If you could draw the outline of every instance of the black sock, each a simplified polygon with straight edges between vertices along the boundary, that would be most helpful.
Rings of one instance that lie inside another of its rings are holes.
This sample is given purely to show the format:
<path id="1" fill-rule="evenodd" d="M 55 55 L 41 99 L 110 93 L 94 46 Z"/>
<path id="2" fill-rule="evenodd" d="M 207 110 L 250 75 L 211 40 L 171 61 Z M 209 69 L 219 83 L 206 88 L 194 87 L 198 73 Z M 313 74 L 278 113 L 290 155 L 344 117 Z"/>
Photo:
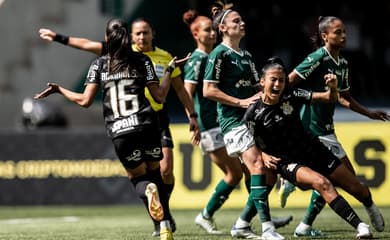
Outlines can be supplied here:
<path id="1" fill-rule="evenodd" d="M 339 196 L 337 196 L 329 205 L 334 211 L 335 212 L 346 221 L 356 229 L 358 225 L 358 224 L 362 222 L 361 220 L 349 204 L 343 197 Z"/>
<path id="2" fill-rule="evenodd" d="M 146 202 L 147 201 L 145 193 L 146 187 L 151 181 L 147 174 L 138 177 L 132 178 L 131 181 L 139 198 L 144 201 L 146 198 Z"/>
<path id="3" fill-rule="evenodd" d="M 366 207 L 371 207 L 373 203 L 372 196 L 371 197 L 371 193 L 369 190 L 369 195 L 363 199 L 362 204 Z"/>

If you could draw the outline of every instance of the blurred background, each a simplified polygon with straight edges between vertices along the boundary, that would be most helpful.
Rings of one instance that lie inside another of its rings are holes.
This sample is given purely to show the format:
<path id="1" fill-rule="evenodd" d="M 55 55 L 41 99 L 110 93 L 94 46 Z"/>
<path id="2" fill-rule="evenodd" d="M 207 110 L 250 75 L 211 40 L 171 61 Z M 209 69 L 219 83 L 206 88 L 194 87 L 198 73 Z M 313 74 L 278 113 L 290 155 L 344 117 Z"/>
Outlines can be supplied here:
<path id="1" fill-rule="evenodd" d="M 34 102 L 28 99 L 45 87 L 47 82 L 56 82 L 75 90 L 82 90 L 85 75 L 94 55 L 64 46 L 57 43 L 49 43 L 39 38 L 38 29 L 42 27 L 50 28 L 60 33 L 103 41 L 106 20 L 113 17 L 121 17 L 130 21 L 141 16 L 150 19 L 156 30 L 155 42 L 158 46 L 171 52 L 172 55 L 183 56 L 194 49 L 194 43 L 187 27 L 182 20 L 182 15 L 187 9 L 192 8 L 209 17 L 209 7 L 212 1 L 202 0 L 62 0 L 36 0 L 32 1 L 14 0 L 2 0 L 0 4 L 1 55 L 0 60 L 0 107 L 2 114 L 0 121 L 0 128 L 19 129 L 26 125 L 25 113 Z M 319 15 L 334 15 L 342 18 L 347 27 L 348 41 L 347 46 L 343 53 L 350 63 L 351 69 L 351 92 L 356 99 L 368 106 L 386 108 L 390 106 L 389 82 L 390 58 L 390 26 L 381 20 L 390 14 L 390 1 L 373 4 L 345 3 L 341 1 L 320 1 L 303 6 L 293 1 L 260 1 L 254 7 L 254 1 L 232 1 L 241 14 L 247 26 L 247 35 L 242 43 L 242 47 L 248 49 L 253 55 L 259 68 L 269 56 L 277 55 L 282 57 L 290 69 L 299 63 L 311 50 L 310 37 Z M 99 100 L 87 111 L 57 96 L 53 96 L 48 104 L 46 99 L 41 102 L 41 109 L 56 109 L 57 116 L 46 116 L 44 112 L 38 117 L 59 119 L 58 126 L 65 125 L 69 127 L 103 126 Z M 168 103 L 173 123 L 184 121 L 182 106 L 173 94 L 169 94 Z M 342 112 L 335 117 L 352 119 L 359 118 L 358 114 Z"/>
<path id="2" fill-rule="evenodd" d="M 57 95 L 38 101 L 32 99 L 34 95 L 46 87 L 46 82 L 56 82 L 67 88 L 82 92 L 85 77 L 91 62 L 95 59 L 95 55 L 55 43 L 50 43 L 40 39 L 38 31 L 42 27 L 51 29 L 62 34 L 103 41 L 106 21 L 113 17 L 122 17 L 130 22 L 137 17 L 149 18 L 155 29 L 155 44 L 175 56 L 183 57 L 196 47 L 187 26 L 182 22 L 182 14 L 190 8 L 198 10 L 203 15 L 210 16 L 209 7 L 213 1 L 202 0 L 0 0 L 0 152 L 0 192 L 0 204 L 90 204 L 139 202 L 130 191 L 131 187 L 106 135 L 99 98 L 89 109 L 84 109 Z M 274 1 L 230 0 L 246 22 L 247 33 L 241 46 L 250 51 L 259 69 L 266 59 L 275 55 L 282 57 L 290 71 L 312 50 L 310 39 L 319 15 L 332 15 L 340 17 L 346 25 L 348 37 L 347 47 L 341 52 L 350 63 L 352 96 L 365 106 L 382 109 L 390 112 L 389 74 L 390 68 L 390 26 L 383 21 L 390 13 L 390 1 L 381 1 L 374 4 L 337 1 L 313 1 L 305 5 L 292 1 Z M 356 168 L 358 177 L 373 189 L 373 194 L 380 205 L 390 205 L 387 195 L 390 190 L 389 171 L 386 167 L 389 158 L 390 132 L 389 123 L 374 121 L 342 108 L 337 108 L 335 118 L 340 140 L 344 145 Z M 177 181 L 173 197 L 172 207 L 198 207 L 208 199 L 221 174 L 208 157 L 201 154 L 198 148 L 193 148 L 189 140 L 188 128 L 182 105 L 172 91 L 167 101 L 175 144 L 175 174 Z M 231 196 L 228 206 L 242 207 L 242 194 L 246 194 L 245 187 L 241 186 Z M 305 206 L 304 194 L 291 201 L 291 206 Z M 278 202 L 277 194 L 273 193 L 270 202 Z M 193 199 L 202 199 L 194 206 Z"/>

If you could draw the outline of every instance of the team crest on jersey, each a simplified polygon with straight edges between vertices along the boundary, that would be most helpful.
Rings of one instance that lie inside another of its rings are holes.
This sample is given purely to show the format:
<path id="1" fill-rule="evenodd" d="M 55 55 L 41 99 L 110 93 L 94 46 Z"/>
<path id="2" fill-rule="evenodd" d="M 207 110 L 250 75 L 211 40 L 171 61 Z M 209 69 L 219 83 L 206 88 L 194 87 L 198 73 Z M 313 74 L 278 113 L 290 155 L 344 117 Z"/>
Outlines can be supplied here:
<path id="1" fill-rule="evenodd" d="M 294 108 L 290 105 L 289 101 L 282 103 L 281 108 L 283 112 L 285 115 L 289 115 L 293 112 Z"/>

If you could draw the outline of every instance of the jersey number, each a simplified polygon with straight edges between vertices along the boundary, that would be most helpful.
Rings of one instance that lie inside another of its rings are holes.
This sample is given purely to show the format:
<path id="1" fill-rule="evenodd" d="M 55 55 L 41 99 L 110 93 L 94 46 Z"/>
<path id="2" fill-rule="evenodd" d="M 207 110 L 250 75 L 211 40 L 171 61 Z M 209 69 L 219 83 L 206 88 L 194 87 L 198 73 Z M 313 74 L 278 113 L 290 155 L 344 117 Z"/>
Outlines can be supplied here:
<path id="1" fill-rule="evenodd" d="M 121 116 L 127 116 L 131 115 L 139 110 L 139 105 L 136 94 L 130 94 L 126 93 L 126 88 L 130 86 L 133 82 L 132 80 L 120 80 L 122 81 L 114 82 L 110 82 L 106 84 L 106 87 L 109 88 L 110 94 L 110 101 L 112 109 L 114 116 L 114 118 L 117 118 Z"/>

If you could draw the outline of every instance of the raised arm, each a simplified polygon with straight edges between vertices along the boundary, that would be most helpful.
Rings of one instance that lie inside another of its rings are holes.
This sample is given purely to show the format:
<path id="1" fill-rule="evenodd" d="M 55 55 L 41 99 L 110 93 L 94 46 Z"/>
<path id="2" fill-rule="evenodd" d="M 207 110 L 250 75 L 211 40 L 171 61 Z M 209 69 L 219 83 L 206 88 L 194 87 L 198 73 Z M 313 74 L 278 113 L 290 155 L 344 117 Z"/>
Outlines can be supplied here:
<path id="1" fill-rule="evenodd" d="M 313 92 L 312 97 L 312 101 L 315 102 L 336 102 L 338 98 L 337 83 L 337 76 L 334 74 L 326 74 L 324 77 L 325 84 L 328 86 L 328 90 L 324 92 Z"/>
<path id="2" fill-rule="evenodd" d="M 55 32 L 50 29 L 44 28 L 42 28 L 38 30 L 41 38 L 47 41 L 53 42 L 53 41 L 78 49 L 90 52 L 100 56 L 102 54 L 102 50 L 103 46 L 102 42 L 93 41 L 85 38 L 81 38 L 63 35 Z"/>

